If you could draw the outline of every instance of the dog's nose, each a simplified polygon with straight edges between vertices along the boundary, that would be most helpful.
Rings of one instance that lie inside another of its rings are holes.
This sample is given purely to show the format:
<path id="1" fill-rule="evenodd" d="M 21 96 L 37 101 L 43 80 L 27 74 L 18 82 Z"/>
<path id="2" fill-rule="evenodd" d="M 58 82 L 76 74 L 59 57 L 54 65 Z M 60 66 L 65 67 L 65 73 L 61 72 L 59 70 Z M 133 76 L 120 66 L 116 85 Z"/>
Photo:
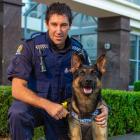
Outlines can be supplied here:
<path id="1" fill-rule="evenodd" d="M 88 84 L 92 83 L 92 80 L 88 79 L 84 82 L 86 82 L 86 84 Z"/>

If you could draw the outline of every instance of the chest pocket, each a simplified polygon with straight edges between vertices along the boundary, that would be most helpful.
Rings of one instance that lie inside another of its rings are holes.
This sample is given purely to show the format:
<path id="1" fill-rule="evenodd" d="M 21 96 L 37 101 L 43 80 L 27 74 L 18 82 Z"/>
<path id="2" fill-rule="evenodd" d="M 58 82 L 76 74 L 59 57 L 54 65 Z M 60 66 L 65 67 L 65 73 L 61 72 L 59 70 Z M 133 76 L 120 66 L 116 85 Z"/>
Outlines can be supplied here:
<path id="1" fill-rule="evenodd" d="M 34 61 L 33 59 L 34 63 L 34 70 L 33 68 L 34 74 L 37 80 L 45 80 L 46 78 L 46 73 L 47 75 L 46 71 L 47 72 L 45 61 L 46 54 L 44 54 L 44 50 L 41 50 L 41 51 L 38 49 L 36 49 L 35 52 Z"/>

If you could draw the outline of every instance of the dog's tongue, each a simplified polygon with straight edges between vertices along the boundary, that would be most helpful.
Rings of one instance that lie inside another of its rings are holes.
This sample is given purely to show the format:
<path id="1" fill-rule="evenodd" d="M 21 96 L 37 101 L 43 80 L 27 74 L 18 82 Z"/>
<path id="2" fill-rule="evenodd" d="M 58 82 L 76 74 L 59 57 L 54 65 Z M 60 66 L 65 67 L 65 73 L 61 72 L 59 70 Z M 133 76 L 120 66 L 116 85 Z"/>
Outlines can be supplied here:
<path id="1" fill-rule="evenodd" d="M 90 87 L 84 87 L 83 89 L 85 94 L 89 94 L 92 93 L 92 88 Z"/>

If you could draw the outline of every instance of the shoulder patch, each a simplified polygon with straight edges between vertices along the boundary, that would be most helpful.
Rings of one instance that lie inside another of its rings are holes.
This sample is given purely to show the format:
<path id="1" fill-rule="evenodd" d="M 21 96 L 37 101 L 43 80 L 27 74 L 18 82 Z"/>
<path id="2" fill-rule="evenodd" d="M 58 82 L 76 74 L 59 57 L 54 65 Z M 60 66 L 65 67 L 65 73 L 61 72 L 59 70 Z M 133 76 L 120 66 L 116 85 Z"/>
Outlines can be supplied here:
<path id="1" fill-rule="evenodd" d="M 17 51 L 16 50 L 16 55 L 20 55 L 23 49 L 23 45 L 21 45 L 23 44 L 19 45 Z"/>

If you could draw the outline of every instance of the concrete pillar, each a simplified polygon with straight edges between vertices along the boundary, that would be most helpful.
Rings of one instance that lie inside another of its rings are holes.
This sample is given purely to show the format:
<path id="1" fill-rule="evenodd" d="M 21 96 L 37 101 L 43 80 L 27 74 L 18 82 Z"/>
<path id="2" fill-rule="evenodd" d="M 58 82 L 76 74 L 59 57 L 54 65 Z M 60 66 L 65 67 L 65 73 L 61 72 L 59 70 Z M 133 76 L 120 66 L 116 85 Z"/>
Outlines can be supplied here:
<path id="1" fill-rule="evenodd" d="M 129 18 L 119 16 L 117 17 L 99 18 L 98 23 L 98 56 L 103 53 L 106 53 L 107 59 L 107 71 L 103 79 L 103 86 L 104 88 L 121 89 L 128 89 L 129 81 L 129 69 L 130 65 L 129 64 L 130 44 L 130 22 Z M 108 47 L 109 43 L 111 48 L 105 49 L 106 45 L 104 44 L 107 43 L 107 47 Z"/>
<path id="2" fill-rule="evenodd" d="M 21 38 L 21 9 L 22 3 L 21 5 L 21 0 L 0 0 L 0 85 L 4 85 L 8 83 L 7 78 L 7 74 L 6 74 L 8 63 L 9 65 L 10 60 L 15 52 L 16 52 L 16 50 L 18 42 Z"/>

